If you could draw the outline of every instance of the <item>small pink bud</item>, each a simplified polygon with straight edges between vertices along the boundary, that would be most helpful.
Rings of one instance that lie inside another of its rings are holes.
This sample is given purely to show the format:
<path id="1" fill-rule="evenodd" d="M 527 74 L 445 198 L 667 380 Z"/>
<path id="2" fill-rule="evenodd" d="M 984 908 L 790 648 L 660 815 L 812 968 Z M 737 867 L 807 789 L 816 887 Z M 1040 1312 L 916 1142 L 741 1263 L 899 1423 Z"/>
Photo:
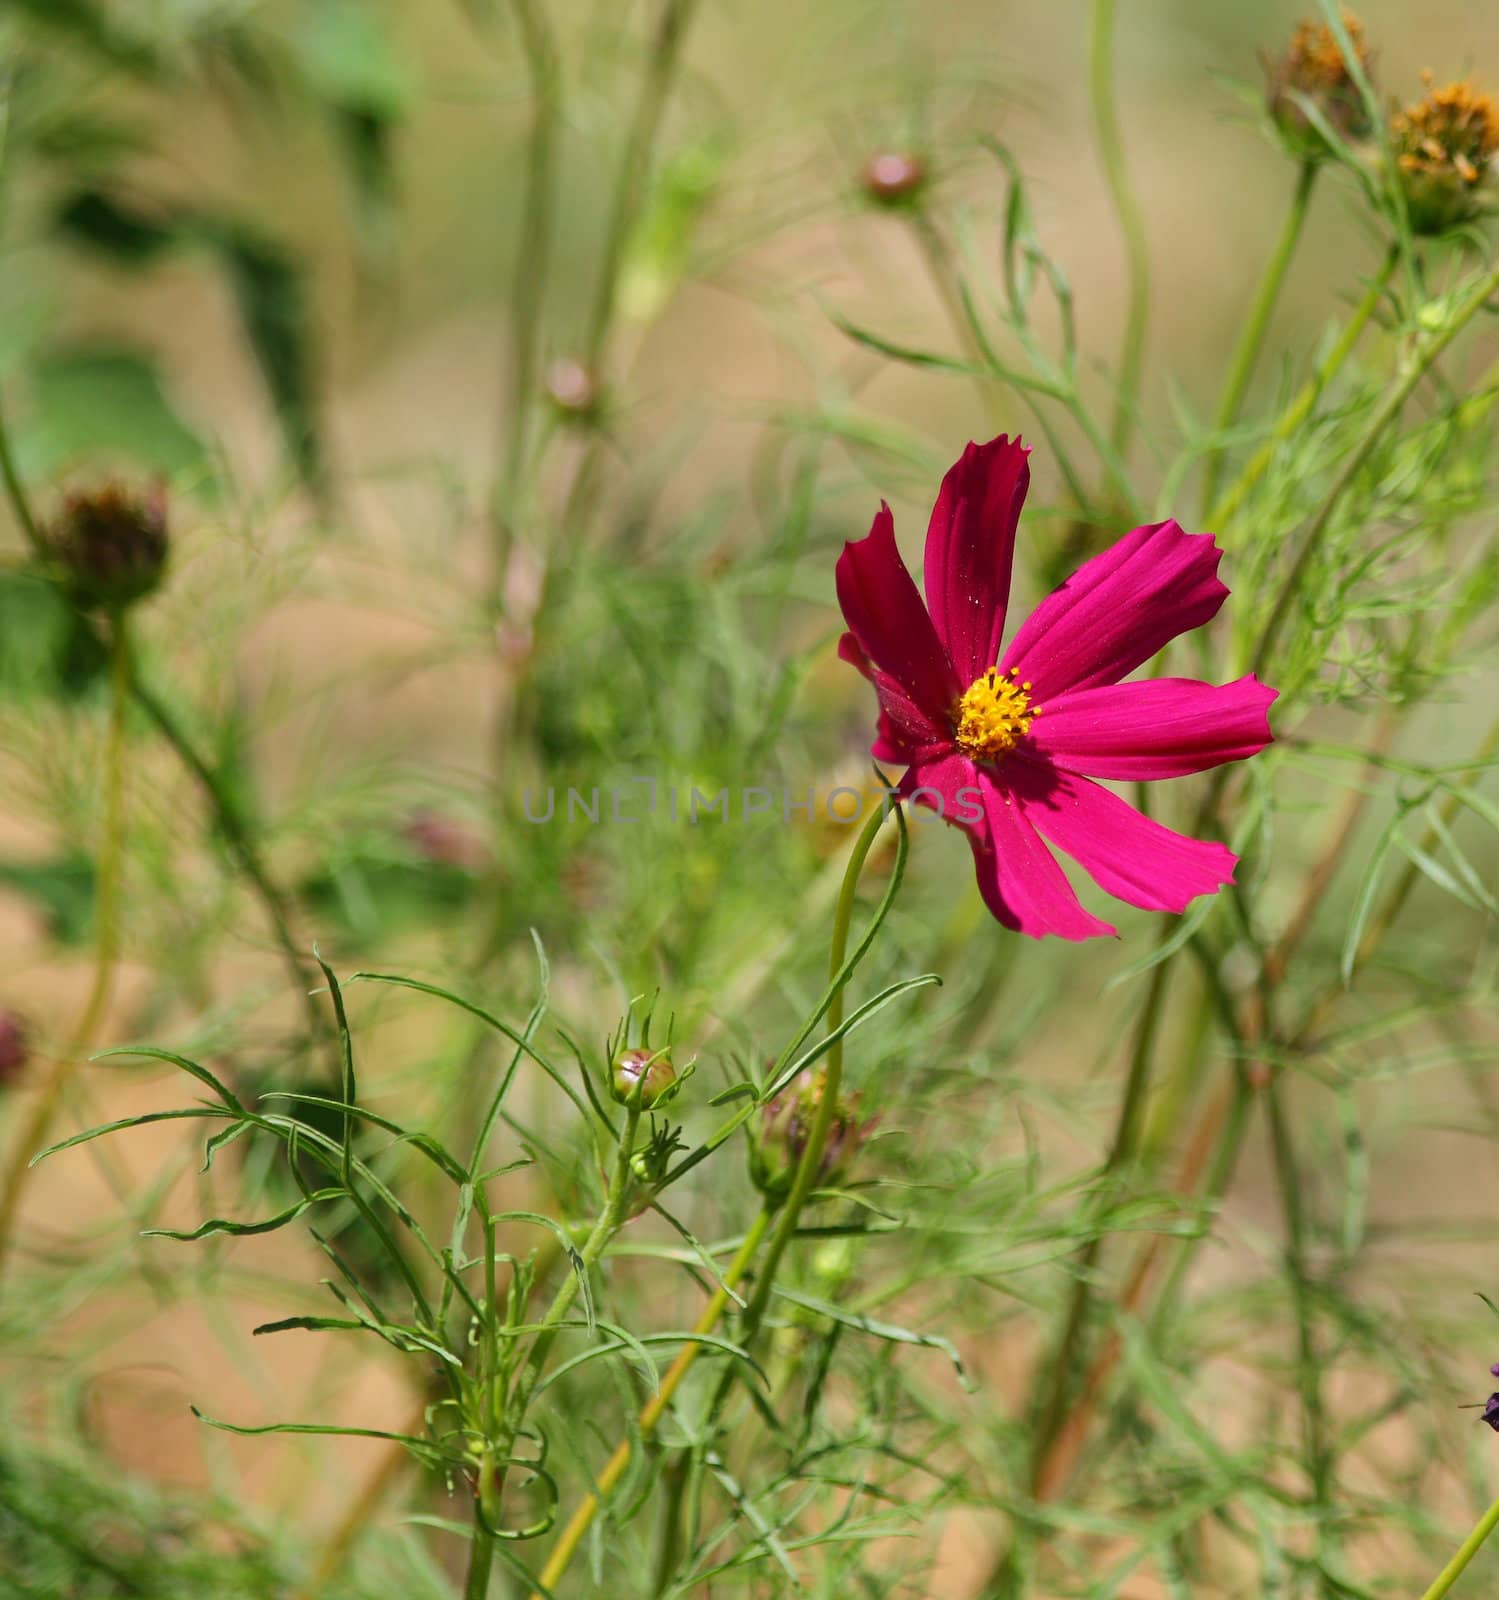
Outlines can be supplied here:
<path id="1" fill-rule="evenodd" d="M 892 207 L 910 203 L 926 185 L 928 174 L 926 166 L 920 157 L 910 152 L 886 151 L 873 154 L 863 168 L 862 181 L 866 194 L 879 205 Z"/>
<path id="2" fill-rule="evenodd" d="M 455 866 L 473 872 L 481 871 L 489 862 L 489 853 L 477 832 L 459 820 L 442 813 L 420 808 L 410 816 L 405 825 L 404 834 L 407 841 L 420 856 L 434 865 Z"/>
<path id="3" fill-rule="evenodd" d="M 571 418 L 588 419 L 596 415 L 601 397 L 601 387 L 595 374 L 576 359 L 568 357 L 553 362 L 546 373 L 546 386 L 548 394 L 558 411 Z"/>

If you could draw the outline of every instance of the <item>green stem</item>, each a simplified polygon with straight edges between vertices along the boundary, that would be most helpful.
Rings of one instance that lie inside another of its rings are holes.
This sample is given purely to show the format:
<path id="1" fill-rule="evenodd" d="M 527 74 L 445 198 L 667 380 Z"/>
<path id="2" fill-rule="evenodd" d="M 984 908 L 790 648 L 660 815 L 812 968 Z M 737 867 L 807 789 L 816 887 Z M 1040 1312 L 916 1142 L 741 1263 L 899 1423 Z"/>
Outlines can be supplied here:
<path id="1" fill-rule="evenodd" d="M 974 380 L 988 417 L 988 427 L 997 427 L 1003 416 L 1004 381 L 993 368 L 988 348 L 975 329 L 946 243 L 925 210 L 911 212 L 911 226 L 920 247 L 932 281 L 957 337 L 976 364 L 986 369 Z M 1032 390 L 1017 386 L 1015 392 L 1037 420 L 1072 496 L 1080 508 L 1086 508 L 1087 499 L 1082 480 L 1066 450 L 1064 441 Z"/>
<path id="2" fill-rule="evenodd" d="M 668 1595 L 672 1586 L 672 1578 L 681 1556 L 684 1491 L 687 1483 L 689 1457 L 679 1452 L 662 1474 L 666 1502 L 658 1531 L 653 1579 L 649 1593 L 658 1600 Z"/>
<path id="3" fill-rule="evenodd" d="M 1119 373 L 1119 384 L 1112 434 L 1112 449 L 1121 459 L 1126 451 L 1138 409 L 1149 298 L 1149 256 L 1144 218 L 1126 168 L 1113 81 L 1114 0 L 1094 0 L 1090 44 L 1090 89 L 1099 153 L 1125 242 L 1128 277 L 1128 302 Z"/>
<path id="4" fill-rule="evenodd" d="M 1249 1116 L 1255 1097 L 1247 1076 L 1241 1066 L 1237 1072 L 1225 1121 L 1219 1134 L 1211 1165 L 1201 1191 L 1203 1209 L 1216 1211 L 1231 1183 L 1249 1126 Z M 1184 1237 L 1159 1294 L 1152 1316 L 1152 1328 L 1155 1335 L 1162 1332 L 1184 1283 L 1197 1248 L 1211 1233 L 1211 1227 L 1206 1225 Z"/>
<path id="5" fill-rule="evenodd" d="M 1301 1390 L 1305 1446 L 1316 1506 L 1325 1507 L 1328 1496 L 1328 1455 L 1315 1334 L 1313 1297 L 1306 1263 L 1306 1228 L 1299 1173 L 1292 1138 L 1283 1103 L 1283 1088 L 1279 1073 L 1271 1081 L 1265 1093 L 1276 1177 L 1286 1231 L 1286 1268 L 1291 1282 L 1297 1322 L 1298 1354 L 1298 1385 Z"/>
<path id="6" fill-rule="evenodd" d="M 1398 247 L 1391 247 L 1380 269 L 1356 307 L 1341 335 L 1316 371 L 1281 414 L 1270 434 L 1222 498 L 1207 511 L 1204 520 L 1210 528 L 1220 528 L 1238 511 L 1248 493 L 1267 468 L 1277 448 L 1304 423 L 1327 386 L 1348 358 L 1382 299 L 1399 258 Z"/>
<path id="7" fill-rule="evenodd" d="M 634 1181 L 630 1162 L 642 1109 L 638 1092 L 627 1108 L 625 1126 L 617 1147 L 615 1163 L 603 1211 L 558 1290 L 533 1339 L 524 1368 L 507 1401 L 505 1433 L 513 1444 L 562 1322 L 586 1278 L 625 1219 L 630 1192 Z"/>
<path id="8" fill-rule="evenodd" d="M 1487 273 L 1461 303 L 1432 331 L 1418 337 L 1403 374 L 1379 407 L 1360 442 L 1349 455 L 1312 522 L 1285 577 L 1269 613 L 1249 669 L 1262 674 L 1286 617 L 1294 611 L 1293 601 L 1307 567 L 1319 548 L 1342 496 L 1371 455 L 1377 443 L 1436 360 L 1499 289 L 1499 268 Z"/>
<path id="9" fill-rule="evenodd" d="M 1236 346 L 1215 419 L 1215 433 L 1221 437 L 1237 419 L 1257 361 L 1271 317 L 1300 238 L 1319 168 L 1317 163 L 1308 161 L 1301 166 L 1287 217 Z M 1207 456 L 1200 512 L 1204 522 L 1215 503 L 1223 460 L 1221 441 Z"/>
<path id="10" fill-rule="evenodd" d="M 815 1114 L 777 1226 L 756 1277 L 755 1290 L 740 1320 L 740 1341 L 748 1349 L 756 1338 L 768 1309 L 780 1263 L 795 1234 L 802 1210 L 817 1182 L 829 1133 L 837 1110 L 843 1066 L 842 1038 L 836 1039 L 827 1052 Z M 829 960 L 829 978 L 835 981 L 845 962 L 849 929 L 858 883 L 866 857 L 891 809 L 882 804 L 870 814 L 853 845 L 835 908 Z M 724 1371 L 708 1408 L 710 1425 L 719 1414 L 738 1373 L 735 1367 Z M 844 998 L 841 986 L 832 996 L 826 1014 L 828 1032 L 835 1035 L 843 1022 Z"/>
<path id="11" fill-rule="evenodd" d="M 97 858 L 94 912 L 95 952 L 92 981 L 86 1001 L 68 1041 L 52 1065 L 30 1115 L 16 1141 L 0 1187 L 0 1274 L 6 1264 L 32 1160 L 43 1146 L 67 1088 L 97 1034 L 109 1000 L 118 953 L 118 930 L 125 808 L 126 715 L 130 677 L 130 647 L 125 613 L 116 611 L 109 624 L 110 704 L 103 777 L 104 801 L 101 838 Z"/>
<path id="12" fill-rule="evenodd" d="M 471 1537 L 470 1558 L 463 1593 L 463 1600 L 486 1600 L 489 1589 L 494 1550 L 494 1538 L 481 1513 L 481 1497 L 476 1494 L 475 1513 Z"/>
<path id="13" fill-rule="evenodd" d="M 1420 1600 L 1439 1600 L 1448 1593 L 1453 1584 L 1469 1564 L 1476 1553 L 1499 1525 L 1499 1500 L 1496 1500 L 1487 1510 L 1447 1565 L 1423 1594 Z"/>
<path id="14" fill-rule="evenodd" d="M 619 274 L 625 244 L 648 182 L 657 134 L 678 62 L 681 44 L 697 0 L 665 0 L 653 47 L 621 161 L 598 283 L 584 347 L 586 365 L 595 370 L 602 364 L 615 311 Z"/>
<path id="15" fill-rule="evenodd" d="M 132 660 L 130 688 L 133 697 L 186 770 L 196 779 L 208 802 L 217 827 L 239 869 L 260 902 L 295 989 L 300 993 L 311 1039 L 332 1042 L 328 1021 L 311 991 L 316 979 L 294 932 L 294 913 L 290 897 L 271 877 L 238 802 L 221 777 L 194 744 L 170 707 L 141 677 Z"/>
<path id="16" fill-rule="evenodd" d="M 1341 973 L 1309 1006 L 1288 1043 L 1290 1050 L 1302 1049 L 1312 1034 L 1378 949 L 1399 917 L 1422 874 L 1413 860 L 1400 875 L 1370 919 L 1355 950 L 1346 981 Z M 1475 766 L 1483 766 L 1499 753 L 1499 719 L 1495 719 L 1470 759 Z M 1463 806 L 1461 795 L 1449 793 L 1438 812 L 1442 830 L 1449 827 Z M 1428 857 L 1441 843 L 1441 830 L 1430 825 L 1418 845 L 1420 857 Z"/>
<path id="17" fill-rule="evenodd" d="M 261 858 L 249 825 L 231 792 L 191 741 L 168 706 L 141 678 L 128 637 L 123 668 L 127 674 L 129 693 L 203 789 L 220 830 L 246 880 L 261 901 L 295 987 L 302 994 L 311 1037 L 330 1039 L 327 1021 L 310 992 L 316 974 L 303 955 L 292 930 L 293 920 L 290 898 L 273 882 Z M 50 558 L 47 542 L 16 467 L 5 411 L 0 406 L 0 475 L 13 511 L 35 557 L 45 564 Z"/>
<path id="18" fill-rule="evenodd" d="M 31 508 L 29 498 L 18 472 L 8 426 L 2 413 L 0 413 L 0 472 L 10 504 L 33 556 L 40 561 L 47 562 L 49 554 L 44 534 Z"/>
<path id="19" fill-rule="evenodd" d="M 619 1443 L 597 1480 L 594 1489 L 583 1500 L 558 1539 L 540 1576 L 541 1588 L 550 1592 L 561 1578 L 598 1511 L 603 1498 L 618 1482 L 633 1455 L 633 1442 L 628 1437 Z M 775 1214 L 768 1202 L 757 1215 L 693 1331 L 698 1336 L 711 1332 L 723 1314 L 734 1290 L 747 1271 Z M 691 1341 L 682 1347 L 655 1395 L 642 1410 L 636 1422 L 642 1443 L 649 1439 L 704 1345 Z M 668 1506 L 668 1515 L 676 1519 L 675 1503 Z M 541 1589 L 530 1600 L 542 1600 Z"/>
<path id="20" fill-rule="evenodd" d="M 1168 961 L 1160 961 L 1153 970 L 1134 1035 L 1126 1081 L 1117 1116 L 1115 1130 L 1096 1195 L 1107 1198 L 1133 1161 L 1138 1151 L 1143 1110 L 1150 1079 L 1155 1038 L 1160 1024 L 1171 967 Z M 1082 1367 L 1081 1353 L 1093 1297 L 1093 1275 L 1102 1247 L 1103 1234 L 1095 1229 L 1084 1247 L 1069 1306 L 1067 1319 L 1052 1367 L 1048 1392 L 1033 1434 L 1031 1460 L 1033 1489 L 1049 1454 L 1059 1426 L 1066 1413 L 1071 1387 Z"/>
<path id="21" fill-rule="evenodd" d="M 507 1465 L 550 1351 L 580 1288 L 625 1219 L 634 1179 L 630 1162 L 642 1109 L 638 1092 L 627 1108 L 604 1206 L 592 1230 L 538 1326 L 517 1381 L 506 1396 L 503 1419 L 494 1420 L 492 1390 L 497 1378 L 486 1381 L 484 1427 L 492 1432 L 479 1465 L 469 1570 L 463 1600 L 482 1600 L 487 1591 L 493 1558 L 494 1529 L 498 1527 Z M 492 1276 L 493 1234 L 487 1227 L 486 1247 L 491 1273 L 487 1292 L 489 1318 L 497 1318 Z"/>
<path id="22" fill-rule="evenodd" d="M 815 1116 L 778 1223 L 757 1276 L 755 1291 L 744 1313 L 742 1337 L 746 1345 L 757 1335 L 773 1292 L 778 1267 L 796 1232 L 802 1209 L 818 1181 L 824 1151 L 837 1111 L 843 1067 L 843 1041 L 838 1037 L 827 1051 Z M 835 909 L 829 957 L 829 978 L 835 979 L 845 963 L 849 928 L 859 880 L 865 860 L 889 812 L 883 804 L 872 812 L 853 845 Z M 826 1014 L 828 1033 L 837 1034 L 844 1017 L 844 991 L 840 987 L 831 998 Z"/>
<path id="23" fill-rule="evenodd" d="M 554 150 L 560 99 L 560 74 L 556 45 L 544 12 L 533 0 L 512 0 L 532 88 L 534 106 L 528 148 L 525 198 L 511 288 L 511 324 L 512 358 L 510 407 L 501 481 L 496 491 L 497 531 L 503 545 L 513 525 L 535 396 L 537 353 L 543 300 L 547 283 L 555 161 Z M 496 569 L 496 585 L 503 583 L 503 563 Z"/>

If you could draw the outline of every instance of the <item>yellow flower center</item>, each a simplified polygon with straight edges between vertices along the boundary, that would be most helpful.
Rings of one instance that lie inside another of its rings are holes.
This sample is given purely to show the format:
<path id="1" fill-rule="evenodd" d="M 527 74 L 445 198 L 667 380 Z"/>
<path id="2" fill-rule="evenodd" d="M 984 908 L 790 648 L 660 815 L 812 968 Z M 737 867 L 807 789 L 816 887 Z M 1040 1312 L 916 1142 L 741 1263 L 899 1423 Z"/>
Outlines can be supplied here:
<path id="1" fill-rule="evenodd" d="M 995 759 L 1010 749 L 1028 732 L 1034 718 L 1041 713 L 1041 706 L 1032 704 L 1029 695 L 1032 683 L 1016 681 L 1018 669 L 1012 667 L 1008 675 L 1002 675 L 998 668 L 991 668 L 963 693 L 953 712 L 956 744 L 974 759 Z"/>

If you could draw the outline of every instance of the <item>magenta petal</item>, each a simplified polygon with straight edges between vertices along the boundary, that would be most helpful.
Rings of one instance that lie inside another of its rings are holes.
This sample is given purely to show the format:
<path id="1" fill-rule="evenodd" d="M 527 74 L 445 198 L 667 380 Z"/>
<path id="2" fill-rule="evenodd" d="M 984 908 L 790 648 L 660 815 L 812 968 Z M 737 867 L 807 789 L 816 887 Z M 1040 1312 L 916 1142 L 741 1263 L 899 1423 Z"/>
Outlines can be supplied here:
<path id="1" fill-rule="evenodd" d="M 1137 528 L 1084 565 L 1037 606 L 1015 634 L 1003 665 L 1016 667 L 1020 678 L 1034 683 L 1034 699 L 1043 705 L 1067 691 L 1114 683 L 1146 661 L 1171 639 L 1210 620 L 1229 592 L 1215 575 L 1221 554 L 1211 535 L 1187 535 L 1175 521 Z"/>
<path id="2" fill-rule="evenodd" d="M 1047 702 L 1043 713 L 1031 723 L 1029 746 L 1058 767 L 1095 777 L 1122 780 L 1151 780 L 1181 776 L 1254 755 L 1273 739 L 1266 712 L 1278 693 L 1250 675 L 1220 687 L 1191 679 L 1163 678 L 1095 687 L 1067 693 Z"/>
<path id="3" fill-rule="evenodd" d="M 868 749 L 873 761 L 894 764 L 909 764 L 913 759 L 913 754 L 887 716 L 882 711 L 877 720 L 876 738 Z"/>
<path id="4" fill-rule="evenodd" d="M 1020 758 L 1006 765 L 1006 779 L 1012 783 L 1017 805 L 1028 823 L 1065 854 L 1073 858 L 1110 894 L 1142 909 L 1181 913 L 1193 899 L 1232 883 L 1238 858 L 1219 842 L 1192 840 L 1144 816 L 1111 792 L 1082 777 Z"/>
<path id="5" fill-rule="evenodd" d="M 950 728 L 932 721 L 889 674 L 874 666 L 852 633 L 846 633 L 840 638 L 838 653 L 841 659 L 854 666 L 875 685 L 880 708 L 878 737 L 871 751 L 876 760 L 908 763 L 951 746 Z"/>
<path id="6" fill-rule="evenodd" d="M 1002 924 L 1037 939 L 1051 933 L 1072 941 L 1115 935 L 1116 929 L 1087 912 L 1018 800 L 1000 789 L 989 775 L 981 773 L 990 839 L 984 844 L 971 835 L 979 888 L 989 909 Z"/>
<path id="7" fill-rule="evenodd" d="M 836 566 L 837 595 L 845 618 L 859 647 L 876 667 L 893 679 L 908 701 L 930 719 L 943 720 L 961 690 L 916 587 L 898 552 L 889 506 L 883 504 L 866 539 L 846 544 Z"/>
<path id="8" fill-rule="evenodd" d="M 971 442 L 943 480 L 929 524 L 924 555 L 924 587 L 932 621 L 964 688 L 997 662 L 1009 595 L 1017 524 L 1029 482 L 1028 448 L 1002 435 L 983 446 Z"/>
<path id="9" fill-rule="evenodd" d="M 976 768 L 966 756 L 950 746 L 947 750 L 927 757 L 913 764 L 902 779 L 897 791 L 903 800 L 924 805 L 938 812 L 944 821 L 968 831 L 986 832 L 986 816 Z"/>
<path id="10" fill-rule="evenodd" d="M 1071 940 L 1114 935 L 1115 929 L 1085 911 L 1061 868 L 1017 805 L 998 787 L 995 777 L 955 750 L 943 756 L 911 766 L 898 789 L 903 799 L 927 806 L 969 835 L 979 889 L 989 910 L 1004 927 L 1038 938 L 1052 933 Z"/>

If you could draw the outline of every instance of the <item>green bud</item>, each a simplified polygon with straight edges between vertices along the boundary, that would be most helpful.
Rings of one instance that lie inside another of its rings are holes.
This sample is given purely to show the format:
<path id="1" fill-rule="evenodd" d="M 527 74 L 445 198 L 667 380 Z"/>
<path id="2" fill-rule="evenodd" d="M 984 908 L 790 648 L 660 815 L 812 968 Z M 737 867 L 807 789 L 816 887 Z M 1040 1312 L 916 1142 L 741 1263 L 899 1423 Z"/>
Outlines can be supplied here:
<path id="1" fill-rule="evenodd" d="M 651 1051 L 644 1048 L 631 1048 L 620 1052 L 615 1059 L 611 1080 L 611 1094 L 621 1104 L 637 1103 L 645 1109 L 659 1104 L 678 1088 L 678 1079 L 668 1050 Z"/>
<path id="2" fill-rule="evenodd" d="M 790 1193 L 798 1166 L 807 1147 L 824 1088 L 824 1074 L 807 1071 L 763 1108 L 758 1136 L 751 1142 L 750 1167 L 752 1180 L 765 1196 L 780 1202 Z M 835 1186 L 846 1175 L 856 1155 L 879 1121 L 875 1118 L 858 1121 L 858 1095 L 840 1097 L 831 1122 L 816 1176 L 817 1187 Z"/>

